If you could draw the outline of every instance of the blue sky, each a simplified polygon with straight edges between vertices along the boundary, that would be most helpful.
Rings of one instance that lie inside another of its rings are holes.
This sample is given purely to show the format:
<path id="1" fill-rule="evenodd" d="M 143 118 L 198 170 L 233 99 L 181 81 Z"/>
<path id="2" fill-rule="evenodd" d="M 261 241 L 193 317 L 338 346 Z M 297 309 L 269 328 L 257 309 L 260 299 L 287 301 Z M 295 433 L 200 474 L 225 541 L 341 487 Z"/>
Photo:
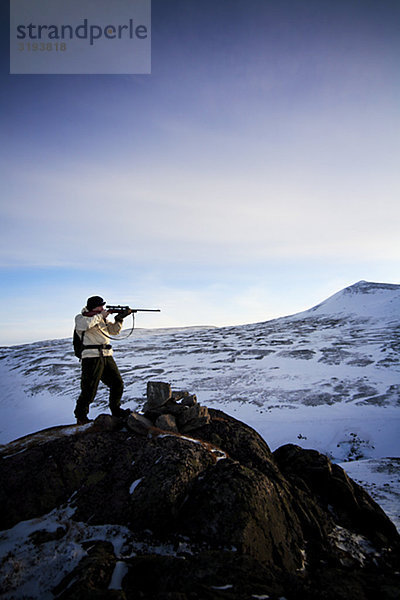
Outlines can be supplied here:
<path id="1" fill-rule="evenodd" d="M 1 307 L 5 316 L 0 343 L 9 344 L 71 335 L 72 320 L 90 294 L 102 294 L 109 302 L 162 308 L 160 315 L 141 316 L 138 326 L 223 325 L 264 320 L 306 309 L 343 287 L 361 279 L 399 283 L 400 245 L 398 241 L 399 205 L 399 2 L 360 1 L 176 0 L 152 0 L 152 75 L 9 75 L 7 7 L 2 4 L 1 117 Z"/>

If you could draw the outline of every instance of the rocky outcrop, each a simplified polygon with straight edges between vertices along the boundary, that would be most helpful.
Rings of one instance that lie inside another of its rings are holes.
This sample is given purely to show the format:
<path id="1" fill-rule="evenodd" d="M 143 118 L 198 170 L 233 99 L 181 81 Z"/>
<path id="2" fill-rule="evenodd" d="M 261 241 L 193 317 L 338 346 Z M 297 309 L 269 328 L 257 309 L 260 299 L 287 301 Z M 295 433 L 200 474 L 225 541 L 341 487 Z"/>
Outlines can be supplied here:
<path id="1" fill-rule="evenodd" d="M 288 444 L 273 453 L 254 430 L 220 411 L 208 409 L 206 424 L 199 413 L 189 436 L 178 433 L 187 422 L 182 416 L 198 405 L 189 394 L 165 389 L 162 403 L 149 392 L 145 416 L 148 426 L 138 425 L 138 432 L 105 414 L 83 427 L 56 428 L 15 441 L 2 449 L 0 467 L 0 528 L 11 538 L 20 531 L 18 523 L 25 522 L 28 551 L 39 553 L 43 570 L 56 552 L 61 556 L 66 543 L 73 544 L 77 564 L 61 568 L 59 576 L 49 584 L 56 599 L 95 598 L 197 600 L 231 598 L 277 598 L 318 600 L 396 598 L 399 580 L 393 568 L 399 557 L 399 536 L 390 520 L 362 488 L 349 479 L 342 469 L 317 452 Z M 16 575 L 18 549 L 3 554 L 1 565 L 8 574 L 5 598 L 12 598 L 21 575 Z M 169 417 L 174 416 L 178 432 L 171 427 Z"/>
<path id="2" fill-rule="evenodd" d="M 147 385 L 147 401 L 143 407 L 144 417 L 158 428 L 174 432 L 186 433 L 205 425 L 209 424 L 210 418 L 207 407 L 201 406 L 197 401 L 196 395 L 191 394 L 187 391 L 172 391 L 171 387 L 168 383 L 150 381 Z M 138 418 L 135 413 L 135 418 Z"/>
<path id="3" fill-rule="evenodd" d="M 126 418 L 126 426 L 137 434 L 146 434 L 148 430 L 154 427 L 166 431 L 183 434 L 210 423 L 208 408 L 198 405 L 196 396 L 186 391 L 172 391 L 170 384 L 163 382 L 156 382 L 150 381 L 147 385 L 147 400 L 143 408 L 143 414 L 133 412 Z"/>
<path id="4" fill-rule="evenodd" d="M 170 384 L 163 382 L 156 382 L 150 381 L 147 385 L 147 400 L 143 408 L 143 414 L 132 412 L 126 420 L 127 427 L 140 434 L 144 434 L 153 427 L 175 433 L 187 433 L 193 430 L 210 423 L 210 417 L 207 407 L 201 406 L 197 401 L 196 395 L 191 394 L 187 391 L 172 391 Z"/>

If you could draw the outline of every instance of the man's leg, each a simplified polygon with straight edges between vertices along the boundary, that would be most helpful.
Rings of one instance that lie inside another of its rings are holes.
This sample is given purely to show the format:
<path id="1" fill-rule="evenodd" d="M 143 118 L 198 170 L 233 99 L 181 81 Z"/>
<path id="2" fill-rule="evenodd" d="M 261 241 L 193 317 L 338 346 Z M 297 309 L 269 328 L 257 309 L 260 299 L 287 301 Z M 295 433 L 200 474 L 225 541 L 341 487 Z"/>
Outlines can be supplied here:
<path id="1" fill-rule="evenodd" d="M 101 377 L 101 381 L 110 388 L 109 403 L 111 413 L 115 416 L 120 416 L 121 409 L 120 408 L 120 402 L 123 392 L 124 387 L 121 375 L 113 357 L 109 356 L 105 358 L 105 366 Z"/>
<path id="2" fill-rule="evenodd" d="M 97 391 L 98 385 L 102 376 L 104 368 L 104 359 L 99 357 L 100 358 L 86 358 L 82 359 L 81 389 L 81 393 L 77 401 L 74 413 L 76 418 L 79 420 L 85 420 L 89 411 L 89 404 L 93 401 Z"/>

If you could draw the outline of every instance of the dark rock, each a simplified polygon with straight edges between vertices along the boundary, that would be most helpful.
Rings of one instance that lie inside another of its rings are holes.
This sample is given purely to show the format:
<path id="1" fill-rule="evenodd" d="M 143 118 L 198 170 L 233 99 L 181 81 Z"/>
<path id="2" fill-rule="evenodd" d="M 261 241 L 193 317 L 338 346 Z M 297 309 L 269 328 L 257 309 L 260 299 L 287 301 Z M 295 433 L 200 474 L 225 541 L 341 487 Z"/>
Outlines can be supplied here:
<path id="1" fill-rule="evenodd" d="M 336 524 L 351 529 L 365 535 L 379 545 L 385 545 L 396 536 L 396 528 L 379 506 L 362 487 L 350 479 L 342 468 L 336 464 L 332 464 L 328 457 L 314 450 L 305 450 L 298 446 L 289 444 L 277 449 L 274 453 L 274 457 L 284 475 L 298 487 L 308 490 L 311 494 L 325 509 L 334 514 Z"/>
<path id="2" fill-rule="evenodd" d="M 195 395 L 190 395 L 188 391 L 172 391 L 169 384 L 161 382 L 148 382 L 148 399 L 143 408 L 145 418 L 152 422 L 156 427 L 167 430 L 177 432 L 186 433 L 209 424 L 210 420 L 208 409 L 197 404 L 197 399 Z"/>
<path id="3" fill-rule="evenodd" d="M 167 414 L 170 414 L 176 417 L 180 413 L 184 410 L 184 407 L 180 404 L 171 399 L 162 406 L 154 407 L 150 407 L 148 403 L 145 403 L 143 407 L 144 416 L 151 421 L 155 423 L 159 416 Z"/>
<path id="4" fill-rule="evenodd" d="M 33 544 L 38 545 L 51 541 L 58 540 L 62 538 L 68 531 L 62 527 L 58 527 L 55 531 L 39 530 L 32 533 L 29 537 Z"/>
<path id="5" fill-rule="evenodd" d="M 133 412 L 127 417 L 126 424 L 129 429 L 139 434 L 147 434 L 148 430 L 153 427 L 153 422 L 146 418 L 146 417 L 135 412 Z"/>
<path id="6" fill-rule="evenodd" d="M 184 406 L 180 403 L 176 402 L 176 401 L 171 399 L 166 402 L 165 405 L 160 408 L 161 414 L 171 414 L 175 416 L 179 415 L 184 410 Z"/>
<path id="7" fill-rule="evenodd" d="M 291 587 L 287 580 L 283 584 L 284 576 L 277 568 L 271 573 L 267 568 L 248 556 L 228 551 L 203 551 L 198 552 L 195 556 L 173 557 L 151 555 L 134 557 L 129 564 L 129 570 L 124 582 L 124 588 L 128 598 L 142 598 L 146 600 L 162 599 L 181 600 L 236 600 L 260 598 L 280 598 Z"/>
<path id="8" fill-rule="evenodd" d="M 183 433 L 187 433 L 207 425 L 211 422 L 211 418 L 208 413 L 203 416 L 201 416 L 194 419 L 181 426 L 180 431 Z"/>
<path id="9" fill-rule="evenodd" d="M 183 508 L 181 520 L 183 530 L 190 536 L 203 537 L 210 543 L 214 540 L 223 540 L 225 546 L 237 548 L 240 553 L 247 554 L 263 563 L 292 571 L 301 568 L 304 541 L 298 517 L 290 511 L 290 495 L 262 474 L 253 471 L 231 459 L 218 462 L 212 470 L 208 470 L 202 479 L 196 482 L 188 501 Z"/>
<path id="10" fill-rule="evenodd" d="M 99 430 L 104 431 L 106 430 L 111 431 L 115 431 L 121 429 L 121 422 L 118 418 L 108 414 L 101 414 L 93 421 L 93 427 Z"/>
<path id="11" fill-rule="evenodd" d="M 205 407 L 198 405 L 200 404 L 196 404 L 192 406 L 187 406 L 178 414 L 177 419 L 178 427 L 180 428 L 184 426 L 191 421 L 197 420 L 199 418 L 208 416 L 208 409 Z"/>
<path id="12" fill-rule="evenodd" d="M 277 478 L 282 477 L 277 467 L 272 454 L 267 444 L 263 438 L 249 426 L 243 423 L 238 426 L 238 421 L 219 410 L 209 408 L 208 412 L 211 417 L 211 421 L 209 425 L 192 431 L 192 435 L 213 444 L 218 447 L 222 448 L 228 453 L 230 457 L 238 461 L 242 464 L 252 469 L 257 469 L 266 474 Z"/>
<path id="13" fill-rule="evenodd" d="M 185 502 L 190 502 L 189 497 L 190 491 L 197 478 L 203 474 L 208 468 L 213 466 L 214 461 L 210 452 L 201 445 L 182 439 L 175 435 L 157 437 L 150 448 L 143 448 L 140 457 L 135 464 L 143 477 L 141 482 L 130 498 L 125 522 L 135 531 L 150 530 L 158 535 L 165 535 L 179 530 L 179 521 L 181 509 Z"/>
<path id="14" fill-rule="evenodd" d="M 189 392 L 185 390 L 186 391 L 172 391 L 171 396 L 173 400 L 177 402 L 189 396 Z"/>
<path id="15" fill-rule="evenodd" d="M 169 414 L 163 414 L 158 417 L 155 423 L 155 426 L 161 429 L 174 432 L 178 432 L 178 430 L 174 416 Z"/>
<path id="16" fill-rule="evenodd" d="M 147 384 L 147 402 L 149 406 L 153 408 L 161 406 L 165 404 L 171 397 L 171 387 L 168 383 L 160 382 L 149 381 Z"/>
<path id="17" fill-rule="evenodd" d="M 288 445 L 272 453 L 263 439 L 252 429 L 220 411 L 209 409 L 210 423 L 191 431 L 191 440 L 174 433 L 161 433 L 153 427 L 141 429 L 141 435 L 131 430 L 110 428 L 107 418 L 88 428 L 56 428 L 47 434 L 40 432 L 0 450 L 0 528 L 8 529 L 19 522 L 46 514 L 66 503 L 75 510 L 70 521 L 91 525 L 124 526 L 129 535 L 130 553 L 125 549 L 122 558 L 106 538 L 85 545 L 83 534 L 70 540 L 74 527 L 68 532 L 62 527 L 54 535 L 39 530 L 28 540 L 37 552 L 48 544 L 73 543 L 88 553 L 54 591 L 57 598 L 66 599 L 88 598 L 212 600 L 269 596 L 274 600 L 282 596 L 290 600 L 349 600 L 394 599 L 399 582 L 394 569 L 399 560 L 399 537 L 392 523 L 362 488 L 350 480 L 343 471 L 318 452 Z M 108 590 L 116 560 L 123 560 L 130 567 L 119 590 Z M 196 406 L 182 409 L 194 417 L 184 425 L 206 417 Z M 150 536 L 152 550 L 145 551 L 144 536 Z M 170 556 L 163 556 L 165 546 Z"/>
<path id="18" fill-rule="evenodd" d="M 183 406 L 187 406 L 190 407 L 195 405 L 196 403 L 197 405 L 197 398 L 195 394 L 191 394 L 193 395 L 189 395 L 183 398 L 181 403 L 182 403 Z"/>
<path id="19" fill-rule="evenodd" d="M 163 408 L 162 406 L 154 408 L 149 406 L 150 405 L 146 402 L 142 407 L 142 411 L 145 417 L 146 418 L 152 422 L 156 422 L 155 421 L 161 414 L 163 414 Z"/>
<path id="20" fill-rule="evenodd" d="M 82 559 L 77 567 L 62 580 L 52 591 L 55 597 L 59 600 L 73 599 L 76 600 L 85 600 L 95 598 L 124 598 L 120 595 L 109 595 L 108 586 L 110 580 L 115 566 L 116 560 L 112 544 L 108 542 L 100 541 L 88 543 L 87 556 Z"/>

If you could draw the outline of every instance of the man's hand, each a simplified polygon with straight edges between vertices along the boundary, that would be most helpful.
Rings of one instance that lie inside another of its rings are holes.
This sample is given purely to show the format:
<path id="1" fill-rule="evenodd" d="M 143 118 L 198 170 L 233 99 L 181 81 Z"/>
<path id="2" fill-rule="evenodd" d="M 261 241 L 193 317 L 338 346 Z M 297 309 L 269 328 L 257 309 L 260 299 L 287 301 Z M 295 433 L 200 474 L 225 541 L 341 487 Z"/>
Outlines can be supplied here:
<path id="1" fill-rule="evenodd" d="M 118 313 L 115 318 L 116 321 L 121 321 L 126 317 L 133 313 L 132 309 L 128 308 L 126 308 L 126 309 Z"/>
<path id="2" fill-rule="evenodd" d="M 103 317 L 104 318 L 108 318 L 106 317 L 110 314 L 109 311 L 105 310 L 103 310 L 102 309 L 101 314 Z"/>

